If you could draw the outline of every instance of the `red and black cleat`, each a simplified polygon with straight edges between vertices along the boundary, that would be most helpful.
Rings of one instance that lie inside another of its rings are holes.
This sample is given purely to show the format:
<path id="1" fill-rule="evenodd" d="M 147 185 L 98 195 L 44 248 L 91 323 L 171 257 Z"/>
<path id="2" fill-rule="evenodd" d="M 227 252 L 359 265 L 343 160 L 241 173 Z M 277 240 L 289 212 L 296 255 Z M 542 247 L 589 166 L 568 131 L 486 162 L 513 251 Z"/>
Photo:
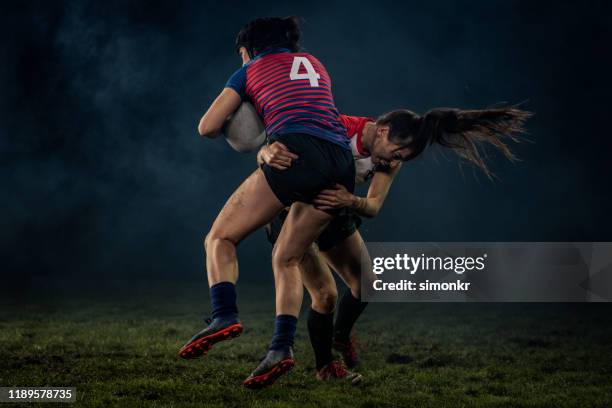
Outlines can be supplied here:
<path id="1" fill-rule="evenodd" d="M 363 378 L 361 374 L 347 370 L 343 363 L 340 361 L 333 361 L 316 372 L 316 380 L 329 381 L 337 381 L 335 380 L 345 381 L 353 385 L 355 385 L 361 382 Z"/>
<path id="2" fill-rule="evenodd" d="M 292 349 L 287 350 L 269 350 L 266 356 L 259 365 L 247 379 L 243 383 L 244 386 L 251 389 L 260 389 L 271 385 L 282 375 L 292 369 L 295 364 L 295 362 Z"/>
<path id="3" fill-rule="evenodd" d="M 340 353 L 344 362 L 348 368 L 352 369 L 358 366 L 360 362 L 356 351 L 355 342 L 352 340 L 344 341 L 334 340 L 333 348 Z"/>
<path id="4" fill-rule="evenodd" d="M 190 341 L 181 348 L 178 353 L 181 358 L 188 359 L 194 359 L 206 354 L 215 344 L 221 341 L 232 339 L 240 336 L 243 330 L 242 324 L 236 319 L 212 319 L 207 327 L 192 337 Z"/>

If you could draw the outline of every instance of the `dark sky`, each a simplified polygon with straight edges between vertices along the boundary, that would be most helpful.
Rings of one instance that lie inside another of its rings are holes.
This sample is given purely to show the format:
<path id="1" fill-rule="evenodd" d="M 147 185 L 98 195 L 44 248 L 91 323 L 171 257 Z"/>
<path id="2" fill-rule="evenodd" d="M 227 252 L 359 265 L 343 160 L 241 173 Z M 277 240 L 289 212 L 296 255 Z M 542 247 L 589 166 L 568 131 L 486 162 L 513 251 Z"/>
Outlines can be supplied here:
<path id="1" fill-rule="evenodd" d="M 201 140 L 195 131 L 199 118 L 240 62 L 232 48 L 236 32 L 250 19 L 262 16 L 297 14 L 303 18 L 303 47 L 324 62 L 333 80 L 336 103 L 343 113 L 375 116 L 395 108 L 408 108 L 421 113 L 436 106 L 482 107 L 501 102 L 522 102 L 537 115 L 528 123 L 531 141 L 515 148 L 522 161 L 511 165 L 493 153 L 490 165 L 500 179 L 493 183 L 467 165 L 460 169 L 452 155 L 433 150 L 403 168 L 378 219 L 368 221 L 361 232 L 372 241 L 611 241 L 610 143 L 612 8 L 607 1 L 581 2 L 523 1 L 315 2 L 187 2 L 174 0 L 165 2 L 31 2 L 1 6 L 0 141 L 2 273 L 12 277 L 64 276 L 72 278 L 201 279 L 203 275 L 202 239 L 231 191 L 255 168 L 254 156 L 234 153 L 223 140 Z M 270 248 L 260 231 L 239 247 L 242 281 L 270 280 Z"/>

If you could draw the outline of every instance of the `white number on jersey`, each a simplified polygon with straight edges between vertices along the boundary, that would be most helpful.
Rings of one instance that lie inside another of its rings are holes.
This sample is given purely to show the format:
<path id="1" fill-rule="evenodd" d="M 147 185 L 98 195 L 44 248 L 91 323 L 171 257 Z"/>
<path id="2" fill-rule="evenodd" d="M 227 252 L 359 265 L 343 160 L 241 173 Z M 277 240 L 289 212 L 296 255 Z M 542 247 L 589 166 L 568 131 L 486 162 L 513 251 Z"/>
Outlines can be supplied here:
<path id="1" fill-rule="evenodd" d="M 319 85 L 318 79 L 320 79 L 320 74 L 317 73 L 309 60 L 305 57 L 299 56 L 294 56 L 293 62 L 290 74 L 290 80 L 309 79 L 311 87 L 318 87 Z M 303 65 L 307 73 L 299 73 L 300 65 Z"/>

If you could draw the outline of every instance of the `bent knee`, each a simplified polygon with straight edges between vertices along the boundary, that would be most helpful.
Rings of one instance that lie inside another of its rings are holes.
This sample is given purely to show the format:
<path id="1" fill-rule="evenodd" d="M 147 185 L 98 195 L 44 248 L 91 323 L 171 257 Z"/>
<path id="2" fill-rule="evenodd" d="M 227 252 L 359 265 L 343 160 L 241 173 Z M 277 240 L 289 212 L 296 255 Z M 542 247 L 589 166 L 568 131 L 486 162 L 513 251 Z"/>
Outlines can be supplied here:
<path id="1" fill-rule="evenodd" d="M 208 232 L 204 238 L 203 243 L 205 251 L 208 250 L 210 239 L 211 241 L 211 237 L 210 232 L 209 233 Z"/>
<path id="2" fill-rule="evenodd" d="M 340 275 L 352 292 L 360 291 L 362 278 L 367 281 L 371 277 L 367 276 L 362 276 L 361 271 L 361 265 L 354 265 L 351 267 L 347 267 L 343 268 L 338 271 Z M 374 275 L 373 273 L 371 279 L 374 280 Z"/>
<path id="3" fill-rule="evenodd" d="M 362 284 L 361 279 L 354 279 L 349 282 L 347 282 L 347 285 L 350 291 L 353 296 L 354 297 L 358 299 L 361 297 L 361 292 Z"/>
<path id="4" fill-rule="evenodd" d="M 281 270 L 289 268 L 294 269 L 298 269 L 300 265 L 300 258 L 296 256 L 292 257 L 274 256 L 272 258 L 272 266 L 275 272 Z"/>
<path id="5" fill-rule="evenodd" d="M 312 308 L 316 311 L 320 313 L 330 313 L 334 311 L 337 301 L 338 295 L 336 290 L 330 289 L 326 289 L 311 294 L 312 300 Z"/>
<path id="6" fill-rule="evenodd" d="M 272 266 L 275 271 L 279 268 L 298 268 L 300 265 L 304 254 L 291 254 L 284 251 L 275 245 L 272 251 Z"/>
<path id="7" fill-rule="evenodd" d="M 239 243 L 237 240 L 226 234 L 223 234 L 216 230 L 212 229 L 206 236 L 204 240 L 204 247 L 207 252 L 212 246 L 217 244 L 224 243 L 229 243 L 235 246 Z"/>

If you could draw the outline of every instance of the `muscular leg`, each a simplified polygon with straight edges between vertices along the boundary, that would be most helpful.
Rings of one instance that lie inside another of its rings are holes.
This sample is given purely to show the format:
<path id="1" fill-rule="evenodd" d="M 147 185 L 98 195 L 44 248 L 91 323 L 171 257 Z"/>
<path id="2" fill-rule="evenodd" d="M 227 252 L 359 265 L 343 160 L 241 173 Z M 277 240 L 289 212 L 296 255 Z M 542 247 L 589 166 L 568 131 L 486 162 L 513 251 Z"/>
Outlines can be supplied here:
<path id="1" fill-rule="evenodd" d="M 315 363 L 317 371 L 321 370 L 333 361 L 332 347 L 334 326 L 333 319 L 337 298 L 337 290 L 333 276 L 328 266 L 319 254 L 318 247 L 312 244 L 305 254 L 300 265 L 304 284 L 310 295 L 312 303 L 307 318 L 308 333 L 315 357 Z"/>
<path id="2" fill-rule="evenodd" d="M 236 253 L 236 247 L 238 243 L 252 232 L 271 220 L 284 207 L 275 195 L 269 186 L 262 171 L 258 169 L 246 179 L 230 197 L 217 217 L 205 239 L 206 263 L 209 287 L 221 282 L 237 283 L 238 275 L 238 267 Z"/>
<path id="3" fill-rule="evenodd" d="M 350 338 L 351 329 L 368 304 L 360 301 L 362 284 L 361 268 L 362 256 L 370 257 L 364 243 L 358 231 L 353 234 L 324 254 L 325 259 L 340 276 L 350 289 L 343 296 L 339 302 L 334 330 L 335 348 L 342 353 L 345 361 L 350 368 L 358 365 L 358 359 Z M 372 279 L 374 275 L 371 273 L 363 277 L 367 286 Z"/>
<path id="4" fill-rule="evenodd" d="M 232 195 L 219 214 L 205 240 L 205 247 L 207 254 L 206 262 L 212 308 L 212 320 L 208 326 L 193 336 L 179 351 L 179 355 L 183 358 L 189 359 L 196 358 L 208 352 L 215 343 L 239 336 L 242 331 L 242 326 L 238 318 L 235 286 L 238 276 L 238 268 L 236 254 L 236 245 L 251 232 L 269 222 L 283 207 L 270 188 L 262 171 L 258 169 L 248 177 Z"/>
<path id="5" fill-rule="evenodd" d="M 331 220 L 332 216 L 325 212 L 314 208 L 312 205 L 297 202 L 292 205 L 273 250 L 272 259 L 275 280 L 276 296 L 276 314 L 298 316 L 300 311 L 303 295 L 303 284 L 299 266 L 305 252 Z"/>
<path id="6" fill-rule="evenodd" d="M 276 299 L 276 307 L 275 330 L 267 355 L 259 365 L 243 383 L 248 388 L 259 388 L 272 383 L 281 375 L 291 369 L 294 363 L 292 347 L 303 296 L 303 288 L 300 265 L 305 252 L 331 220 L 332 216 L 307 204 L 297 202 L 292 205 L 273 250 L 272 261 L 275 279 Z"/>

